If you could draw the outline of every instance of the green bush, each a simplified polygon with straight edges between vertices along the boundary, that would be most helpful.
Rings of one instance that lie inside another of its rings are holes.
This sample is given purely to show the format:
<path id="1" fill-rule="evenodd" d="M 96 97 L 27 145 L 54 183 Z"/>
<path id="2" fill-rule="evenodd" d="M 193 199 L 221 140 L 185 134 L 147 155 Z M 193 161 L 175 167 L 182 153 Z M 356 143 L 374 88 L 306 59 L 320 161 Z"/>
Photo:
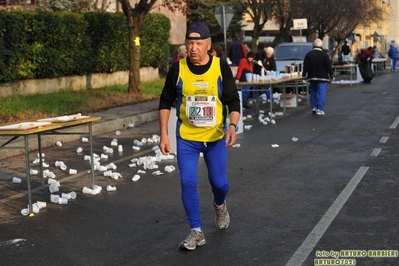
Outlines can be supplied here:
<path id="1" fill-rule="evenodd" d="M 54 78 L 63 76 L 82 75 L 93 73 L 110 73 L 129 69 L 129 52 L 127 19 L 123 13 L 89 13 L 55 12 L 10 10 L 0 10 L 0 82 L 39 78 Z M 161 14 L 150 14 L 142 26 L 141 35 L 141 67 L 162 67 L 166 66 L 169 53 L 169 33 L 171 28 L 169 19 Z"/>

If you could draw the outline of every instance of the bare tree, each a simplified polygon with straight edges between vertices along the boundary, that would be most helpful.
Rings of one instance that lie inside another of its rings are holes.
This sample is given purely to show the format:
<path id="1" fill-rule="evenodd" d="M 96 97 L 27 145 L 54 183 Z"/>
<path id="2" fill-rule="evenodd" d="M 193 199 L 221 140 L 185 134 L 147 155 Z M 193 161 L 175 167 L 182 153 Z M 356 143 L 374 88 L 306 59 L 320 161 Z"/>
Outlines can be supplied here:
<path id="1" fill-rule="evenodd" d="M 151 9 L 160 6 L 167 7 L 171 12 L 180 11 L 185 14 L 188 10 L 188 1 L 182 0 L 136 0 L 132 7 L 132 5 L 129 0 L 117 0 L 122 5 L 122 9 L 127 18 L 127 23 L 129 31 L 129 80 L 128 93 L 141 93 L 140 68 L 140 31 L 143 23 Z"/>
<path id="2" fill-rule="evenodd" d="M 257 44 L 262 33 L 264 26 L 272 14 L 271 9 L 272 4 L 273 0 L 245 0 L 240 2 L 242 6 L 246 13 L 250 16 L 253 21 L 254 25 L 252 36 L 252 50 L 257 51 Z"/>

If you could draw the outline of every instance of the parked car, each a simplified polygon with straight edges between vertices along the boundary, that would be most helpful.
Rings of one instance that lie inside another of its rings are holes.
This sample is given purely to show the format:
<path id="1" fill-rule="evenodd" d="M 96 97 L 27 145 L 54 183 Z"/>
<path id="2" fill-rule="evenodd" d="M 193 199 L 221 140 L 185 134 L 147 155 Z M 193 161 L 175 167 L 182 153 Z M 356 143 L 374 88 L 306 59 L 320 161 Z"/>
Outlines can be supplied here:
<path id="1" fill-rule="evenodd" d="M 304 58 L 307 53 L 313 49 L 313 43 L 309 42 L 291 42 L 289 43 L 281 43 L 277 45 L 274 49 L 274 57 L 276 61 L 276 67 L 278 71 L 283 72 L 287 72 L 286 66 L 290 66 L 294 64 L 298 66 L 298 71 L 302 71 L 302 67 Z"/>

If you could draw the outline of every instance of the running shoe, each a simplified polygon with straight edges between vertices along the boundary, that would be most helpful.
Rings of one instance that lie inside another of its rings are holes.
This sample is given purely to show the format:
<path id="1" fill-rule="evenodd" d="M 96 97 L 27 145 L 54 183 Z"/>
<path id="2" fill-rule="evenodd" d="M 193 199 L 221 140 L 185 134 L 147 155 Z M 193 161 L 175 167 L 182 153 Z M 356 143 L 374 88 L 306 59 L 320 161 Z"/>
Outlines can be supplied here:
<path id="1" fill-rule="evenodd" d="M 216 211 L 215 223 L 217 228 L 220 229 L 226 229 L 229 227 L 230 219 L 229 213 L 227 209 L 226 200 L 223 205 L 220 207 L 218 207 L 214 202 L 215 213 Z"/>
<path id="2" fill-rule="evenodd" d="M 189 232 L 191 233 L 180 243 L 180 249 L 183 250 L 195 250 L 197 246 L 201 246 L 205 244 L 206 242 L 205 240 L 203 231 L 198 231 L 193 229 Z"/>
<path id="3" fill-rule="evenodd" d="M 325 114 L 324 111 L 320 110 L 317 110 L 316 114 L 320 116 L 324 115 Z"/>
<path id="4" fill-rule="evenodd" d="M 314 106 L 312 109 L 312 114 L 315 115 L 316 115 L 317 110 Z"/>

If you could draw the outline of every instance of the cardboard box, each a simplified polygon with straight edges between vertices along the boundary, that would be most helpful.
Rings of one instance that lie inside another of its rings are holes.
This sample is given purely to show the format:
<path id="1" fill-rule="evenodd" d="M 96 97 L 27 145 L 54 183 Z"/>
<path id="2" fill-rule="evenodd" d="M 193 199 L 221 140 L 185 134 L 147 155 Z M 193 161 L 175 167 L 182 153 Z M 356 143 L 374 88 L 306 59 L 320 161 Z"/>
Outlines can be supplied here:
<path id="1" fill-rule="evenodd" d="M 289 107 L 297 107 L 297 102 L 296 95 L 294 94 L 286 94 L 286 105 L 287 109 Z M 280 107 L 284 107 L 284 98 L 282 94 L 280 97 Z"/>

